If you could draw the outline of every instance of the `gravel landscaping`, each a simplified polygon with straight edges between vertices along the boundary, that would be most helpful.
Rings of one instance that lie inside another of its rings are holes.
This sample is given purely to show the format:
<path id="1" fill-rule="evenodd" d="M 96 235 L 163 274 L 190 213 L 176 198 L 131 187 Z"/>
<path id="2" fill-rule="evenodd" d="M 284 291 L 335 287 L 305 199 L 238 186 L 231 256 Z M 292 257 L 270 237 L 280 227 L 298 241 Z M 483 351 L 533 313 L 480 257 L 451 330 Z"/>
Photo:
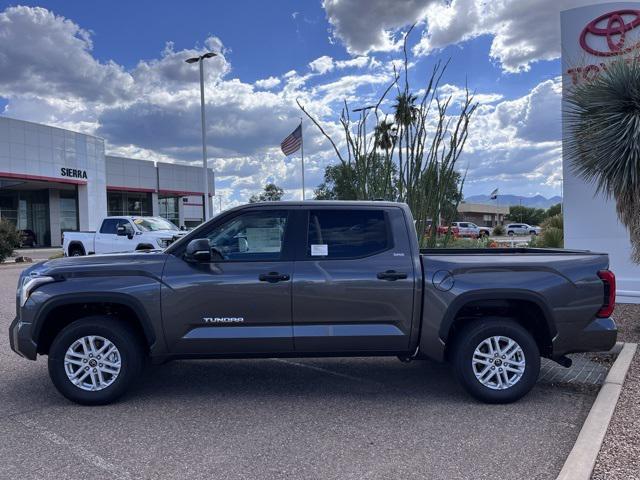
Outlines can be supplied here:
<path id="1" fill-rule="evenodd" d="M 636 353 L 625 382 L 623 390 L 608 430 L 592 476 L 594 480 L 605 480 L 622 479 L 627 480 L 640 479 L 640 354 Z M 618 305 L 614 316 L 619 328 L 619 341 L 640 343 L 640 305 Z"/>

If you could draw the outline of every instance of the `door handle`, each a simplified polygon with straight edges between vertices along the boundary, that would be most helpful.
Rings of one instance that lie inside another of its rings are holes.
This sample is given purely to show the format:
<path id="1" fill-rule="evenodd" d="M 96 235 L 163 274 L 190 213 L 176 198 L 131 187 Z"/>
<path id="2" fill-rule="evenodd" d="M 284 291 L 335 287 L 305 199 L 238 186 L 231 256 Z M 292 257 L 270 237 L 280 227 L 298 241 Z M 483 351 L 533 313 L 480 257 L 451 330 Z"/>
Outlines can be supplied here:
<path id="1" fill-rule="evenodd" d="M 406 279 L 408 274 L 400 272 L 396 272 L 395 270 L 388 270 L 384 272 L 380 272 L 377 274 L 377 278 L 381 280 L 393 281 L 401 279 Z"/>
<path id="2" fill-rule="evenodd" d="M 259 275 L 259 280 L 261 281 L 265 281 L 271 283 L 276 283 L 282 281 L 287 281 L 291 278 L 288 274 L 281 274 L 277 272 L 270 272 L 268 273 Z"/>

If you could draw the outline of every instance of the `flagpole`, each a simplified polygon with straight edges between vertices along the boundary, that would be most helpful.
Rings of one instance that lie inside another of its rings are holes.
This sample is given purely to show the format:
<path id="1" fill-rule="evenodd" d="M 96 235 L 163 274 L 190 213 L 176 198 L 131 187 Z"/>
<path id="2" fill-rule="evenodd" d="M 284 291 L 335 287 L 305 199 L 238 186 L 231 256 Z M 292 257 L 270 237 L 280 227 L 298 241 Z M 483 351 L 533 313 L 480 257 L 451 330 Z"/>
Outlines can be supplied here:
<path id="1" fill-rule="evenodd" d="M 304 166 L 304 145 L 303 138 L 302 117 L 300 117 L 301 141 L 301 153 L 302 183 L 302 198 L 303 202 L 306 199 L 305 192 Z"/>

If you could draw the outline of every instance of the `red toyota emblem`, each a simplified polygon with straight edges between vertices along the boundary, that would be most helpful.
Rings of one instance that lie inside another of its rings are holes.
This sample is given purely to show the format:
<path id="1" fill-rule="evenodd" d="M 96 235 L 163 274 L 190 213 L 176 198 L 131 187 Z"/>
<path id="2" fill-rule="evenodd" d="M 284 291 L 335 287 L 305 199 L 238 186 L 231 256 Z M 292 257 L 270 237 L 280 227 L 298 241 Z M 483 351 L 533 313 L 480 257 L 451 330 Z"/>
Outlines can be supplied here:
<path id="1" fill-rule="evenodd" d="M 629 52 L 639 46 L 640 42 L 630 46 L 625 46 L 626 34 L 640 25 L 640 10 L 627 9 L 612 12 L 604 14 L 595 19 L 584 28 L 580 36 L 580 45 L 585 51 L 594 55 L 603 57 L 619 55 Z M 588 36 L 606 37 L 607 45 L 610 51 L 605 51 L 597 50 L 588 45 Z M 628 19 L 628 23 L 623 19 L 623 15 L 632 16 L 632 19 Z M 600 25 L 606 22 L 606 26 Z"/>

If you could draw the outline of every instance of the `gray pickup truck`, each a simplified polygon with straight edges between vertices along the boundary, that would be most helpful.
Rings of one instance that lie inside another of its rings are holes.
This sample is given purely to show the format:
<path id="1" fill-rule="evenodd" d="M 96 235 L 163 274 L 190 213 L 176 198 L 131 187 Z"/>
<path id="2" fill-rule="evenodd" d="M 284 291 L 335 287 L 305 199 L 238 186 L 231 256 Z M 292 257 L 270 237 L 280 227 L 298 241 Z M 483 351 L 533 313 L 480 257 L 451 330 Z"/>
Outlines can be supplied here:
<path id="1" fill-rule="evenodd" d="M 35 265 L 23 271 L 17 290 L 17 315 L 10 328 L 11 348 L 27 359 L 35 360 L 38 354 L 48 355 L 48 367 L 53 383 L 65 397 L 82 404 L 104 404 L 114 400 L 133 384 L 146 359 L 159 363 L 172 359 L 331 356 L 396 356 L 405 361 L 424 358 L 450 362 L 460 383 L 471 395 L 485 402 L 500 403 L 515 401 L 533 388 L 539 373 L 541 355 L 568 367 L 567 353 L 611 349 L 618 333 L 611 317 L 615 301 L 615 277 L 608 269 L 608 255 L 581 251 L 529 249 L 419 250 L 413 218 L 407 205 L 387 202 L 322 202 L 255 203 L 228 210 L 190 233 L 163 251 L 57 259 Z"/>

